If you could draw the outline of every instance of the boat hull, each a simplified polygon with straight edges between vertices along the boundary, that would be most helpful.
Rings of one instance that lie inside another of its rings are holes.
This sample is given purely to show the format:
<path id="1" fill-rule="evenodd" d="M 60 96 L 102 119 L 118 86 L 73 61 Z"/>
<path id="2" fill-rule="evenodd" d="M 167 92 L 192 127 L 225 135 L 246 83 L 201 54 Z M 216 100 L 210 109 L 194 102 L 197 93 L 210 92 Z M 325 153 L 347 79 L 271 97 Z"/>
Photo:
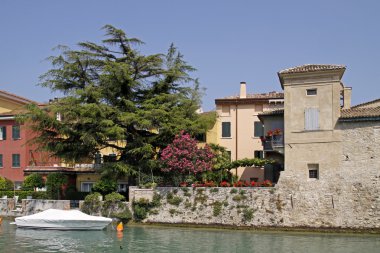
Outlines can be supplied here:
<path id="1" fill-rule="evenodd" d="M 91 216 L 75 210 L 69 211 L 59 210 L 55 210 L 49 209 L 49 210 L 36 214 L 27 216 L 19 217 L 15 219 L 15 224 L 20 228 L 40 229 L 61 230 L 100 230 L 104 229 L 107 225 L 111 223 L 112 219 L 103 217 L 95 216 Z"/>

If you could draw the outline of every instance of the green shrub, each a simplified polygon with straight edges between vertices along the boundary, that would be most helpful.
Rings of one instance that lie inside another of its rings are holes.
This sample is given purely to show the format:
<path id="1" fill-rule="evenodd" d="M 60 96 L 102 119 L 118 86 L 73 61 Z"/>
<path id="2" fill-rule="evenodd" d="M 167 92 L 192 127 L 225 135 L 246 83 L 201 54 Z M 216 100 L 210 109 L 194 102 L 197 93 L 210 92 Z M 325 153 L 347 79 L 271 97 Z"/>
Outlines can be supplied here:
<path id="1" fill-rule="evenodd" d="M 134 220 L 139 221 L 140 221 L 144 220 L 147 216 L 148 213 L 153 209 L 160 206 L 161 204 L 161 197 L 159 194 L 155 193 L 151 202 L 150 203 L 148 199 L 142 199 L 132 201 L 133 215 Z"/>
<path id="2" fill-rule="evenodd" d="M 220 215 L 220 214 L 222 210 L 223 203 L 218 201 L 215 201 L 213 204 L 213 216 L 215 216 L 215 217 L 219 215 Z"/>
<path id="3" fill-rule="evenodd" d="M 0 176 L 0 190 L 3 191 L 12 190 L 14 189 L 14 185 L 12 181 L 6 178 Z"/>
<path id="4" fill-rule="evenodd" d="M 243 210 L 243 215 L 242 219 L 244 222 L 251 221 L 253 217 L 253 213 L 254 213 L 253 209 L 250 209 L 246 208 L 244 209 Z"/>
<path id="5" fill-rule="evenodd" d="M 106 178 L 101 178 L 100 180 L 95 183 L 92 189 L 92 191 L 101 193 L 103 195 L 110 194 L 108 193 L 116 192 L 118 187 L 117 182 L 118 181 Z"/>
<path id="6" fill-rule="evenodd" d="M 236 195 L 231 199 L 237 202 L 241 201 L 246 199 L 247 197 L 244 195 L 238 194 L 240 195 Z"/>
<path id="7" fill-rule="evenodd" d="M 167 195 L 167 202 L 172 205 L 179 206 L 179 205 L 182 201 L 182 198 L 178 196 L 174 196 L 170 191 Z"/>
<path id="8" fill-rule="evenodd" d="M 219 189 L 215 187 L 211 188 L 210 189 L 210 193 L 215 193 L 219 192 Z"/>
<path id="9" fill-rule="evenodd" d="M 234 188 L 232 189 L 231 189 L 230 193 L 233 194 L 237 193 L 238 191 L 238 190 Z"/>
<path id="10" fill-rule="evenodd" d="M 62 195 L 62 186 L 67 183 L 68 179 L 67 176 L 60 173 L 49 173 L 46 180 L 46 185 L 48 197 L 51 199 L 60 199 Z"/>
<path id="11" fill-rule="evenodd" d="M 116 192 L 111 192 L 113 193 L 108 194 L 105 196 L 105 200 L 106 202 L 108 201 L 110 202 L 125 201 L 125 197 L 122 195 Z"/>
<path id="12" fill-rule="evenodd" d="M 95 192 L 86 196 L 82 206 L 81 209 L 82 212 L 89 214 L 94 213 L 98 213 L 100 210 L 101 212 L 102 205 L 101 201 L 99 199 L 102 195 L 99 193 Z"/>
<path id="13" fill-rule="evenodd" d="M 11 191 L 0 191 L 0 197 L 5 195 L 9 198 L 13 198 L 15 196 L 13 195 L 19 196 L 19 200 L 26 199 L 27 199 L 27 196 L 32 196 L 33 199 L 47 199 L 47 193 L 42 191 L 38 192 L 30 191 L 22 191 L 18 190 L 14 191 L 13 190 Z"/>
<path id="14" fill-rule="evenodd" d="M 25 190 L 33 190 L 36 188 L 41 188 L 45 186 L 45 183 L 41 175 L 42 174 L 35 173 L 29 174 L 31 175 L 26 176 L 22 185 L 22 189 Z"/>

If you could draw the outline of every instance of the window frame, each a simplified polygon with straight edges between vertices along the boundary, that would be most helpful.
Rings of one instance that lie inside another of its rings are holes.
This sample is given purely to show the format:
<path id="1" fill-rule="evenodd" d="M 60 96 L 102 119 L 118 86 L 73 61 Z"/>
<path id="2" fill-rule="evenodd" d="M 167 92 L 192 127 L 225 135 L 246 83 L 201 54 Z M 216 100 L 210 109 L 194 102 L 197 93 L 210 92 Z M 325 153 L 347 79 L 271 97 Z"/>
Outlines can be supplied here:
<path id="1" fill-rule="evenodd" d="M 253 133 L 254 131 L 253 135 L 254 137 L 258 137 L 258 138 L 262 136 L 264 136 L 264 123 L 263 125 L 261 121 L 254 121 L 254 127 L 253 131 L 254 129 Z M 259 129 L 261 130 L 257 130 L 256 124 L 257 125 L 260 124 L 260 125 Z M 256 132 L 259 131 L 259 133 Z"/>
<path id="2" fill-rule="evenodd" d="M 311 89 L 306 89 L 306 96 L 317 96 L 318 92 L 317 93 L 317 88 L 309 88 Z M 309 94 L 309 92 L 312 92 L 314 94 Z"/>
<path id="3" fill-rule="evenodd" d="M 15 140 L 20 140 L 21 138 L 21 129 L 20 125 L 13 125 L 12 128 L 12 139 Z M 18 136 L 15 137 L 15 133 L 18 133 Z M 17 131 L 14 130 L 17 129 Z"/>
<path id="4" fill-rule="evenodd" d="M 308 179 L 311 180 L 319 180 L 320 176 L 319 168 L 319 164 L 315 163 L 312 163 L 307 165 L 308 167 Z"/>
<path id="5" fill-rule="evenodd" d="M 21 168 L 21 155 L 19 154 L 12 154 L 12 168 Z M 14 163 L 17 161 L 18 160 L 18 163 Z M 18 157 L 18 159 L 16 159 L 14 158 Z"/>
<path id="6" fill-rule="evenodd" d="M 91 192 L 93 187 L 95 183 L 94 181 L 82 181 L 80 187 L 81 192 Z M 84 185 L 86 184 L 90 185 L 91 183 L 91 186 L 89 190 L 90 191 L 84 191 Z"/>
<path id="7" fill-rule="evenodd" d="M 231 126 L 231 122 L 229 121 L 224 121 L 226 122 L 222 122 L 222 131 L 221 135 L 223 135 L 220 137 L 225 138 L 230 138 L 232 137 L 232 133 L 231 128 L 232 128 Z M 228 125 L 229 127 L 228 131 L 229 135 L 230 136 L 224 136 L 224 132 L 226 131 L 223 131 L 225 125 L 226 126 Z"/>
<path id="8" fill-rule="evenodd" d="M 0 126 L 0 140 L 6 140 L 6 136 L 7 134 L 6 135 L 7 129 L 7 127 L 5 126 Z"/>

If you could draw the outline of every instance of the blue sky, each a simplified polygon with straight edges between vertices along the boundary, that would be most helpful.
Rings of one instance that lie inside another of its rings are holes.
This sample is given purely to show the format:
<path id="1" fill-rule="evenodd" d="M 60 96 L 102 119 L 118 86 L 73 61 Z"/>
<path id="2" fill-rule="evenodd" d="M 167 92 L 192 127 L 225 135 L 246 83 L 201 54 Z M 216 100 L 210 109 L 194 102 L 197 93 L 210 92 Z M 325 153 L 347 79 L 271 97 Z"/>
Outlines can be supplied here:
<path id="1" fill-rule="evenodd" d="M 70 0 L 60 1 L 42 0 L 28 1 L 2 0 L 0 6 L 0 89 L 8 91 L 43 103 L 58 94 L 51 94 L 48 89 L 37 86 L 39 76 L 51 68 L 45 58 L 53 54 L 52 48 L 60 44 L 72 46 L 81 41 L 89 41 L 100 42 L 104 33 L 100 28 L 106 24 L 111 24 L 124 30 L 129 36 L 139 38 L 146 43 L 141 50 L 146 53 L 164 53 L 172 42 L 177 46 L 188 62 L 197 69 L 193 76 L 199 78 L 202 87 L 206 88 L 206 94 L 203 99 L 203 110 L 210 110 L 214 108 L 214 99 L 238 94 L 240 81 L 246 81 L 248 93 L 258 93 L 272 91 L 282 91 L 276 73 L 285 68 L 311 63 L 322 64 L 343 64 L 348 67 L 343 79 L 346 86 L 353 86 L 353 104 L 380 98 L 380 78 L 379 71 L 380 49 L 380 1 L 330 0 L 308 1 L 304 0 L 252 1 L 237 0 L 231 1 L 195 0 L 189 1 L 159 0 L 124 1 Z"/>

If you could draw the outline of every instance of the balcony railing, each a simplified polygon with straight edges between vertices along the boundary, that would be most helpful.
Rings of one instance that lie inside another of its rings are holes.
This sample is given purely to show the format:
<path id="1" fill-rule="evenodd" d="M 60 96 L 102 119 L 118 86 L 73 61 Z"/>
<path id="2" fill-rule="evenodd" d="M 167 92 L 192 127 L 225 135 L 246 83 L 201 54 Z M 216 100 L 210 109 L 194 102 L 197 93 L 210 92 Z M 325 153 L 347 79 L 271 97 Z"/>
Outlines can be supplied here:
<path id="1" fill-rule="evenodd" d="M 274 135 L 272 136 L 267 136 L 262 138 L 262 142 L 264 151 L 282 151 L 284 146 L 284 140 L 283 135 Z"/>

